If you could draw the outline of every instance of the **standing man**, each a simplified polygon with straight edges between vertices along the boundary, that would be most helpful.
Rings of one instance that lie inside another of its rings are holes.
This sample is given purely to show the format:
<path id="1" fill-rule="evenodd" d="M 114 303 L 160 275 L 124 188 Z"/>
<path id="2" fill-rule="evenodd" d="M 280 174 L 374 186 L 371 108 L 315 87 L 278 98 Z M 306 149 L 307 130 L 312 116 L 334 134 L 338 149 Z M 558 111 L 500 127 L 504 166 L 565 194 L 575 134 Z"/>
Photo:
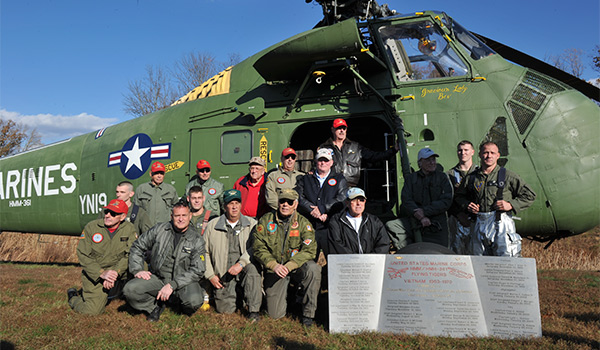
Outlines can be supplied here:
<path id="1" fill-rule="evenodd" d="M 470 174 L 459 188 L 456 200 L 461 209 L 477 216 L 475 223 L 471 230 L 473 242 L 472 247 L 474 255 L 487 255 L 521 257 L 521 237 L 517 232 L 512 216 L 529 207 L 534 202 L 536 195 L 533 191 L 517 174 L 499 166 L 497 162 L 500 156 L 498 146 L 492 142 L 484 142 L 479 149 L 479 156 L 481 160 L 480 168 Z"/>
<path id="2" fill-rule="evenodd" d="M 178 202 L 179 198 L 175 189 L 172 185 L 164 183 L 165 167 L 161 162 L 154 162 L 151 167 L 151 181 L 138 186 L 133 201 L 137 205 L 144 209 L 149 215 L 152 226 L 156 224 L 169 221 L 171 210 L 174 204 Z"/>
<path id="3" fill-rule="evenodd" d="M 192 220 L 191 218 L 190 224 L 195 227 L 196 231 L 203 235 L 205 229 L 208 222 L 212 219 L 218 216 L 213 212 L 205 208 L 205 197 L 203 193 L 202 187 L 198 186 L 192 186 L 187 192 L 187 200 L 189 204 L 192 215 Z"/>
<path id="4" fill-rule="evenodd" d="M 246 175 L 239 178 L 234 185 L 234 189 L 241 191 L 242 204 L 242 208 L 241 212 L 243 215 L 257 219 L 261 217 L 268 209 L 265 196 L 265 168 L 266 164 L 264 159 L 260 157 L 252 157 L 249 162 L 249 173 Z"/>
<path id="5" fill-rule="evenodd" d="M 390 159 L 397 151 L 397 148 L 392 148 L 383 152 L 374 152 L 354 141 L 347 139 L 347 122 L 343 119 L 339 118 L 334 120 L 331 129 L 332 137 L 318 147 L 321 148 L 329 148 L 333 150 L 334 169 L 336 173 L 341 173 L 345 177 L 349 187 L 353 187 L 357 186 L 360 178 L 360 172 L 362 160 L 373 161 L 377 161 Z"/>
<path id="6" fill-rule="evenodd" d="M 312 174 L 305 175 L 298 179 L 297 184 L 297 189 L 299 196 L 299 206 L 298 211 L 303 215 L 310 219 L 316 230 L 316 238 L 318 242 L 319 255 L 321 250 L 326 258 L 328 251 L 328 231 L 327 222 L 330 217 L 343 209 L 343 202 L 346 198 L 347 186 L 346 180 L 341 173 L 336 173 L 332 170 L 333 162 L 333 150 L 326 148 L 322 148 L 317 151 L 315 159 L 316 165 L 316 171 Z"/>
<path id="7" fill-rule="evenodd" d="M 294 149 L 290 148 L 287 148 L 282 151 L 281 158 L 281 167 L 272 171 L 268 174 L 266 186 L 266 199 L 267 203 L 272 210 L 277 210 L 278 206 L 278 193 L 284 188 L 295 188 L 297 177 L 303 174 L 302 172 L 295 170 L 295 167 L 297 155 Z"/>
<path id="8" fill-rule="evenodd" d="M 129 259 L 129 269 L 135 278 L 131 280 L 125 285 L 124 292 L 128 302 L 134 309 L 146 312 L 148 321 L 154 322 L 158 321 L 167 301 L 173 304 L 180 305 L 183 313 L 191 316 L 203 303 L 204 293 L 198 281 L 204 276 L 205 268 L 204 258 L 205 252 L 205 241 L 195 229 L 190 226 L 191 214 L 189 207 L 182 203 L 177 203 L 173 208 L 170 222 L 159 223 L 137 239 L 132 246 Z M 148 265 L 150 271 L 144 271 L 144 252 L 151 250 L 150 261 Z"/>
<path id="9" fill-rule="evenodd" d="M 128 181 L 121 181 L 116 188 L 116 198 L 126 203 L 128 207 L 126 221 L 131 222 L 135 227 L 137 233 L 137 237 L 151 228 L 152 226 L 149 216 L 145 210 L 131 201 L 135 194 L 133 184 Z"/>
<path id="10" fill-rule="evenodd" d="M 407 245 L 411 239 L 415 242 L 431 242 L 449 248 L 449 233 L 447 221 L 447 211 L 451 206 L 453 195 L 453 189 L 448 177 L 437 164 L 437 154 L 429 148 L 422 148 L 418 154 L 418 165 L 420 170 L 406 176 L 401 194 L 400 219 L 390 221 L 386 224 L 392 243 L 397 251 Z"/>
<path id="11" fill-rule="evenodd" d="M 236 311 L 236 303 L 238 296 L 245 297 L 248 307 L 249 314 L 248 318 L 252 321 L 258 321 L 262 298 L 262 287 L 261 282 L 262 278 L 254 264 L 250 261 L 252 252 L 251 232 L 256 224 L 256 220 L 242 215 L 240 210 L 242 201 L 240 191 L 233 189 L 224 192 L 225 213 L 216 220 L 212 220 L 207 226 L 204 237 L 206 244 L 206 269 L 205 278 L 215 287 L 214 296 L 217 313 L 232 313 Z"/>
<path id="12" fill-rule="evenodd" d="M 345 210 L 334 215 L 330 221 L 329 226 L 329 254 L 388 254 L 390 241 L 386 230 L 382 222 L 374 215 L 365 212 L 366 197 L 365 193 L 361 188 L 353 187 L 348 190 L 346 202 L 347 206 Z"/>
<path id="13" fill-rule="evenodd" d="M 77 253 L 82 269 L 82 291 L 81 295 L 74 287 L 67 290 L 68 302 L 72 309 L 79 313 L 95 315 L 102 313 L 109 299 L 109 293 L 112 298 L 119 295 L 127 277 L 129 252 L 131 246 L 136 239 L 136 232 L 134 227 L 131 223 L 124 221 L 127 215 L 128 207 L 122 200 L 114 199 L 104 208 L 104 218 L 91 221 L 85 227 L 80 238 L 77 249 Z"/>
<path id="14" fill-rule="evenodd" d="M 448 212 L 448 219 L 450 234 L 450 247 L 456 254 L 463 255 L 471 255 L 471 239 L 470 228 L 471 222 L 467 211 L 461 210 L 455 200 L 457 191 L 462 182 L 467 176 L 475 171 L 479 167 L 473 163 L 472 158 L 475 152 L 473 144 L 467 140 L 463 140 L 457 144 L 457 150 L 458 164 L 448 171 L 447 174 L 453 187 L 455 195 L 451 206 Z"/>
<path id="15" fill-rule="evenodd" d="M 300 282 L 302 290 L 302 297 L 303 311 L 302 324 L 308 327 L 312 326 L 317 306 L 317 299 L 321 282 L 321 267 L 314 262 L 317 249 L 314 232 L 309 221 L 295 211 L 298 205 L 298 194 L 293 189 L 284 189 L 279 193 L 278 208 L 277 212 L 270 212 L 261 217 L 254 233 L 254 256 L 264 269 L 264 286 L 267 304 L 267 311 L 272 318 L 277 319 L 285 316 L 287 308 L 287 294 L 290 278 Z"/>
<path id="16" fill-rule="evenodd" d="M 223 200 L 223 193 L 224 185 L 211 177 L 211 167 L 208 161 L 204 160 L 199 160 L 196 169 L 196 174 L 186 186 L 185 194 L 189 196 L 189 190 L 194 186 L 201 186 L 205 199 L 205 208 L 218 216 L 222 214 Z"/>

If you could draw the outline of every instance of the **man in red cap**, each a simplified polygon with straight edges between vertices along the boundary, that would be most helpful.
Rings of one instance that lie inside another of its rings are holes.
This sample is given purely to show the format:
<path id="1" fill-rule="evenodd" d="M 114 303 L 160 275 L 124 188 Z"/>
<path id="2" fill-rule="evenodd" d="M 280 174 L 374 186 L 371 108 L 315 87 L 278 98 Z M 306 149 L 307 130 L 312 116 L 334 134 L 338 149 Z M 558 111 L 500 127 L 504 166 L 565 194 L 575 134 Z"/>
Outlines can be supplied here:
<path id="1" fill-rule="evenodd" d="M 374 152 L 354 141 L 347 139 L 347 132 L 348 126 L 344 119 L 339 118 L 334 120 L 331 129 L 332 137 L 318 147 L 321 148 L 329 148 L 333 150 L 334 170 L 337 173 L 342 173 L 346 179 L 349 187 L 357 187 L 360 177 L 361 163 L 363 159 L 367 161 L 378 161 L 390 159 L 397 151 L 397 147 L 381 152 Z"/>
<path id="2" fill-rule="evenodd" d="M 157 223 L 169 221 L 173 205 L 177 203 L 179 199 L 175 187 L 169 184 L 164 183 L 165 167 L 161 162 L 156 162 L 152 164 L 150 173 L 151 181 L 140 185 L 136 190 L 133 202 L 141 207 L 149 214 L 152 226 L 156 225 Z"/>
<path id="3" fill-rule="evenodd" d="M 129 208 L 125 202 L 114 198 L 104 209 L 104 218 L 91 221 L 86 225 L 82 233 L 77 249 L 77 253 L 82 269 L 82 288 L 81 292 L 72 287 L 67 291 L 68 302 L 72 309 L 80 313 L 96 315 L 102 313 L 110 297 L 111 299 L 119 295 L 121 291 L 127 276 L 129 251 L 131 246 L 137 237 L 134 225 L 125 220 Z"/>
<path id="4" fill-rule="evenodd" d="M 271 209 L 276 210 L 278 209 L 278 196 L 280 191 L 285 188 L 295 189 L 297 177 L 304 174 L 302 171 L 295 170 L 295 166 L 297 157 L 296 151 L 292 148 L 286 148 L 282 151 L 281 158 L 281 165 L 278 165 L 276 169 L 269 172 L 266 185 L 266 199 L 267 203 Z"/>
<path id="5" fill-rule="evenodd" d="M 205 209 L 217 216 L 221 215 L 223 212 L 223 197 L 224 185 L 211 177 L 211 167 L 208 161 L 203 159 L 198 161 L 196 168 L 196 175 L 192 177 L 185 190 L 185 193 L 188 197 L 190 195 L 189 191 L 193 186 L 197 186 L 201 187 L 205 198 L 204 205 Z"/>

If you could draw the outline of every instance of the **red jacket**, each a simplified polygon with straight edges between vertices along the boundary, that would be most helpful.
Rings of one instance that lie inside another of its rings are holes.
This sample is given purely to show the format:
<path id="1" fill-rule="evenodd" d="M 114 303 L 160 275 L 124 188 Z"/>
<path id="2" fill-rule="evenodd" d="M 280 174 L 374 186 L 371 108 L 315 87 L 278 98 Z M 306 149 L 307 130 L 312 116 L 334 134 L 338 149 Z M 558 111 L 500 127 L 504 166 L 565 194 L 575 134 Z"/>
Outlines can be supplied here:
<path id="1" fill-rule="evenodd" d="M 249 174 L 247 175 L 240 177 L 236 182 L 233 188 L 240 191 L 242 200 L 241 207 L 241 213 L 246 216 L 252 217 L 258 219 L 269 210 L 266 203 L 266 199 L 265 195 L 266 191 L 265 184 L 266 182 L 265 175 L 263 175 L 257 185 L 251 185 Z"/>

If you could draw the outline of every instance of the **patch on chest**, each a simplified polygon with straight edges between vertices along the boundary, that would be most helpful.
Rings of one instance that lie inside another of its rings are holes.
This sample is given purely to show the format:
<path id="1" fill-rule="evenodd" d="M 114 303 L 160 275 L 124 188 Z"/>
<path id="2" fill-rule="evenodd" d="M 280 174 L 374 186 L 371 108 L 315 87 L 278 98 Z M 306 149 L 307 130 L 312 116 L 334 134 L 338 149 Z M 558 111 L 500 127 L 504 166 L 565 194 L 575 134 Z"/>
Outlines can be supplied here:
<path id="1" fill-rule="evenodd" d="M 213 195 L 215 195 L 217 191 L 216 190 L 215 188 L 211 188 L 208 190 L 208 194 L 212 196 Z"/>
<path id="2" fill-rule="evenodd" d="M 284 184 L 286 182 L 285 178 L 281 177 L 279 177 L 278 176 L 277 181 L 279 184 Z"/>
<path id="3" fill-rule="evenodd" d="M 337 183 L 338 182 L 334 179 L 330 179 L 329 181 L 328 179 L 328 184 L 331 186 L 335 186 Z"/>
<path id="4" fill-rule="evenodd" d="M 103 236 L 101 233 L 96 233 L 92 235 L 92 241 L 95 243 L 100 243 L 102 242 L 104 237 Z"/>

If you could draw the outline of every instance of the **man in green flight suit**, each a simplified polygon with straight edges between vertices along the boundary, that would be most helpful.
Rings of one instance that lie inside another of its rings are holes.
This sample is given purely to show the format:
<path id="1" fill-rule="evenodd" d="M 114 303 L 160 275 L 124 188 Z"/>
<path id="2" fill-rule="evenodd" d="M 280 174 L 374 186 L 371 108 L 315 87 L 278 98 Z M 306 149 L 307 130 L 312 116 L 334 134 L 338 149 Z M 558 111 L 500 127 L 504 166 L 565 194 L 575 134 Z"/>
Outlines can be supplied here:
<path id="1" fill-rule="evenodd" d="M 127 277 L 129 250 L 136 238 L 136 232 L 134 226 L 125 220 L 128 208 L 125 202 L 115 199 L 104 207 L 104 218 L 91 221 L 84 227 L 77 249 L 77 253 L 82 269 L 82 293 L 78 292 L 74 287 L 67 290 L 68 302 L 72 309 L 80 313 L 96 315 L 102 313 L 109 299 L 109 295 L 114 296 L 118 295 Z"/>
<path id="2" fill-rule="evenodd" d="M 189 190 L 194 186 L 201 186 L 205 198 L 204 207 L 215 215 L 220 216 L 223 212 L 223 197 L 224 185 L 211 177 L 211 167 L 208 161 L 204 160 L 200 160 L 197 164 L 196 174 L 186 186 L 185 195 L 189 195 Z"/>
<path id="3" fill-rule="evenodd" d="M 157 223 L 168 222 L 171 214 L 171 209 L 179 200 L 176 190 L 172 185 L 163 182 L 165 174 L 165 165 L 159 162 L 152 163 L 150 175 L 151 181 L 138 186 L 135 192 L 133 203 L 140 206 L 148 213 L 152 226 L 156 225 Z"/>
<path id="4" fill-rule="evenodd" d="M 321 266 L 315 263 L 317 244 L 315 240 L 315 233 L 308 219 L 297 213 L 296 209 L 298 205 L 298 193 L 292 189 L 284 189 L 279 193 L 278 208 L 277 212 L 270 212 L 261 217 L 255 229 L 253 247 L 255 259 L 264 267 L 264 279 L 263 284 L 266 296 L 268 314 L 273 318 L 277 319 L 285 316 L 287 307 L 287 290 L 291 277 L 300 282 L 303 291 L 302 296 L 303 311 L 302 324 L 308 327 L 312 326 L 317 306 L 317 299 L 321 282 Z"/>

